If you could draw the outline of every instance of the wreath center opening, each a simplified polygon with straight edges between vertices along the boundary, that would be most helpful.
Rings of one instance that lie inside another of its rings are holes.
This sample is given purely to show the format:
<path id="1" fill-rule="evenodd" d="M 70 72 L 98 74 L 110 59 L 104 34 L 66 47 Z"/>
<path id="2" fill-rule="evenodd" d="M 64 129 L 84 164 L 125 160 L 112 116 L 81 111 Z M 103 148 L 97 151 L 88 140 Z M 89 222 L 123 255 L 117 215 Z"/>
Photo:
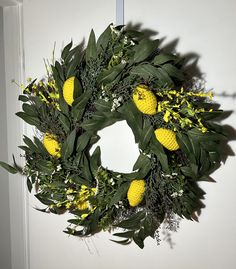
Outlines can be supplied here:
<path id="1" fill-rule="evenodd" d="M 98 145 L 101 149 L 101 159 L 103 167 L 106 167 L 111 170 L 123 173 L 129 173 L 133 171 L 133 167 L 140 153 L 139 152 L 138 146 L 135 142 L 134 136 L 130 128 L 125 120 L 118 122 L 99 131 L 98 134 L 100 136 L 100 140 L 90 149 L 92 153 Z"/>

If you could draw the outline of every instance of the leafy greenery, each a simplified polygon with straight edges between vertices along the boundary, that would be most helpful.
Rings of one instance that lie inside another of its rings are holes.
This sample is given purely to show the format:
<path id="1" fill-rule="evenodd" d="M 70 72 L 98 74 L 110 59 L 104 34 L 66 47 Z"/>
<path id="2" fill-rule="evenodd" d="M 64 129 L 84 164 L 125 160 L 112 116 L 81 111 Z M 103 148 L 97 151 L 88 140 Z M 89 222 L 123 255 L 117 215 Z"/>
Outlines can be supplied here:
<path id="1" fill-rule="evenodd" d="M 162 223 L 167 223 L 169 228 L 175 225 L 173 215 L 197 220 L 197 213 L 203 206 L 204 193 L 198 185 L 198 181 L 211 179 L 210 174 L 218 168 L 223 160 L 220 144 L 228 141 L 223 126 L 216 123 L 216 118 L 223 113 L 211 100 L 211 96 L 194 78 L 191 82 L 183 70 L 183 62 L 179 56 L 162 51 L 159 47 L 159 40 L 151 40 L 141 32 L 128 30 L 121 26 L 115 28 L 111 23 L 96 41 L 93 29 L 89 36 L 87 47 L 83 49 L 83 44 L 74 47 L 72 41 L 63 48 L 60 59 L 48 66 L 48 78 L 40 81 L 32 80 L 19 97 L 23 110 L 15 114 L 27 123 L 36 127 L 38 134 L 31 139 L 27 136 L 23 137 L 24 145 L 18 146 L 24 153 L 26 164 L 22 169 L 14 162 L 13 166 L 0 162 L 1 166 L 11 173 L 22 173 L 26 178 L 29 191 L 34 187 L 36 191 L 36 196 L 46 207 L 41 211 L 61 214 L 68 211 L 75 217 L 67 221 L 69 225 L 65 232 L 76 236 L 85 237 L 100 231 L 117 229 L 114 235 L 116 239 L 111 241 L 126 245 L 134 241 L 140 248 L 144 248 L 144 241 L 148 236 L 158 240 L 158 232 Z M 91 148 L 99 139 L 97 132 L 107 126 L 121 120 L 125 120 L 133 132 L 140 154 L 134 165 L 132 173 L 127 174 L 110 170 L 102 166 L 99 146 L 91 153 Z M 157 102 L 156 113 L 143 113 L 131 97 L 140 85 L 152 93 Z M 131 206 L 127 196 L 134 179 L 145 180 L 145 190 L 141 202 L 136 206 Z M 174 131 L 179 149 L 171 150 L 155 136 L 155 131 L 158 127 Z M 64 89 L 65 80 L 77 77 L 73 84 L 72 105 L 66 101 Z"/>

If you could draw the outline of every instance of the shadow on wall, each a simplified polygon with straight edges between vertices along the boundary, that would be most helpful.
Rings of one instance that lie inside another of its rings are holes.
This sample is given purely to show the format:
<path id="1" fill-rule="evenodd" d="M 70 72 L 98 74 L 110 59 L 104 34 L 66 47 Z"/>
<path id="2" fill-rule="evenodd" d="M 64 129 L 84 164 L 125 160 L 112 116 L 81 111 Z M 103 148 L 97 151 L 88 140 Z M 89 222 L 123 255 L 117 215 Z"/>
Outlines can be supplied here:
<path id="1" fill-rule="evenodd" d="M 179 63 L 186 76 L 187 80 L 191 81 L 193 77 L 203 79 L 204 73 L 199 69 L 198 62 L 200 58 L 200 55 L 194 52 L 190 52 L 186 54 L 182 54 L 177 53 L 177 49 L 179 38 L 177 38 L 162 46 L 163 43 L 166 38 L 166 37 L 159 39 L 160 50 L 159 48 L 152 56 L 158 55 L 161 52 L 168 54 L 174 54 L 179 55 L 180 59 Z M 236 140 L 236 130 L 232 126 L 228 125 L 221 125 L 222 131 L 222 134 L 226 136 L 226 138 L 220 146 L 221 151 L 220 154 L 221 160 L 224 164 L 229 156 L 236 156 L 232 149 L 228 144 L 229 140 L 230 141 Z M 130 21 L 126 26 L 126 30 L 141 31 L 143 32 L 145 37 L 151 39 L 155 38 L 158 33 L 159 32 L 148 29 L 143 29 L 142 23 L 132 24 Z M 204 198 L 199 187 L 197 181 L 195 188 L 199 190 L 199 208 L 193 213 L 192 218 L 197 221 L 201 213 L 201 210 L 206 207 L 202 201 Z M 213 124 L 217 127 L 217 123 L 220 123 L 227 118 L 235 111 L 232 110 L 222 112 L 219 117 L 214 120 Z M 174 243 L 172 237 L 169 231 L 164 234 L 164 239 L 173 249 Z M 219 94 L 214 94 L 217 96 L 235 99 L 236 97 L 236 92 L 229 95 L 226 91 Z M 213 178 L 209 177 L 207 181 L 211 182 L 215 182 Z M 220 105 L 216 103 L 215 105 L 215 109 L 220 109 Z"/>

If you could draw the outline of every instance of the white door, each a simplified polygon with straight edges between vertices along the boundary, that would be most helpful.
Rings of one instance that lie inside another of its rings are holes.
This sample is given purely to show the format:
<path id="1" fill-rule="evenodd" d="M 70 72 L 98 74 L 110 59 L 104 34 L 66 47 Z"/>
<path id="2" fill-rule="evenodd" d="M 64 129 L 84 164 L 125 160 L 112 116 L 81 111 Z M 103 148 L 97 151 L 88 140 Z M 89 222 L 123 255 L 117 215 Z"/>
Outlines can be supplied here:
<path id="1" fill-rule="evenodd" d="M 140 269 L 145 267 L 167 269 L 173 268 L 180 269 L 208 269 L 235 268 L 236 264 L 235 240 L 236 236 L 236 213 L 235 209 L 236 199 L 235 191 L 236 187 L 235 174 L 236 159 L 231 157 L 224 166 L 213 175 L 217 183 L 202 184 L 207 193 L 205 202 L 206 206 L 202 213 L 199 223 L 182 221 L 178 233 L 174 234 L 172 238 L 175 244 L 174 249 L 170 249 L 169 245 L 163 241 L 159 247 L 153 240 L 147 240 L 143 251 L 133 244 L 127 247 L 117 245 L 110 241 L 111 235 L 107 233 L 102 233 L 86 240 L 66 236 L 62 231 L 66 226 L 67 215 L 59 216 L 44 214 L 33 208 L 41 205 L 31 195 L 28 200 L 29 269 L 95 268 L 108 269 L 128 268 L 133 267 Z M 125 23 L 141 24 L 142 29 L 152 29 L 159 32 L 159 37 L 165 37 L 164 44 L 170 43 L 174 40 L 179 39 L 176 45 L 176 50 L 182 54 L 195 53 L 200 54 L 199 65 L 202 72 L 206 73 L 209 88 L 213 87 L 217 95 L 216 99 L 222 103 L 222 107 L 227 110 L 234 110 L 236 101 L 232 97 L 236 92 L 235 72 L 236 44 L 235 32 L 236 18 L 236 2 L 232 0 L 203 1 L 183 0 L 178 1 L 172 0 L 161 1 L 157 0 L 126 0 L 124 5 Z M 23 17 L 25 64 L 25 71 L 26 77 L 40 77 L 45 73 L 43 59 L 51 57 L 54 44 L 56 41 L 56 57 L 60 52 L 61 48 L 73 38 L 75 43 L 79 43 L 83 38 L 87 39 L 91 28 L 99 35 L 108 24 L 115 21 L 116 7 L 115 0 L 101 0 L 97 1 L 89 0 L 24 0 L 23 5 Z M 236 127 L 236 117 L 235 112 L 224 122 Z M 229 143 L 235 152 L 236 146 L 235 142 Z M 223 92 L 227 93 L 229 97 L 220 97 Z"/>

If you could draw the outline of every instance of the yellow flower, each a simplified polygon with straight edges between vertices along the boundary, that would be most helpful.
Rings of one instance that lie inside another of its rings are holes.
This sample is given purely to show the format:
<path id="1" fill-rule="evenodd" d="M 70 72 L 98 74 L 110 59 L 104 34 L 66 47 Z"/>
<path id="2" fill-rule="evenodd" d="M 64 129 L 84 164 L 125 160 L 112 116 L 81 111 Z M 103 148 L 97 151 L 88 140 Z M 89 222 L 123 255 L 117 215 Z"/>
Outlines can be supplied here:
<path id="1" fill-rule="evenodd" d="M 155 135 L 158 141 L 166 148 L 171 151 L 173 151 L 179 149 L 179 146 L 176 139 L 176 133 L 173 131 L 168 129 L 160 128 L 155 130 Z"/>
<path id="2" fill-rule="evenodd" d="M 89 202 L 87 201 L 80 201 L 76 203 L 76 208 L 80 210 L 84 210 L 88 209 L 89 205 Z"/>
<path id="3" fill-rule="evenodd" d="M 81 215 L 81 219 L 83 220 L 90 214 L 85 213 Z"/>
<path id="4" fill-rule="evenodd" d="M 63 96 L 65 100 L 68 105 L 72 106 L 72 104 L 74 101 L 74 92 L 79 83 L 77 78 L 74 76 L 73 76 L 69 78 L 64 82 L 63 89 Z"/>
<path id="5" fill-rule="evenodd" d="M 142 179 L 136 179 L 132 181 L 128 190 L 127 196 L 130 206 L 134 207 L 138 205 L 142 202 L 145 191 L 145 181 Z"/>
<path id="6" fill-rule="evenodd" d="M 80 210 L 85 210 L 90 208 L 90 204 L 88 200 L 90 196 L 95 195 L 96 191 L 96 188 L 94 188 L 88 189 L 88 187 L 82 184 L 81 189 L 79 192 L 78 199 L 77 198 L 74 202 L 76 208 Z"/>
<path id="7" fill-rule="evenodd" d="M 157 101 L 156 97 L 153 92 L 149 90 L 147 86 L 143 85 L 138 85 L 140 86 L 137 86 L 133 93 L 133 100 L 137 108 L 143 113 L 149 115 L 153 115 L 157 113 Z"/>
<path id="8" fill-rule="evenodd" d="M 167 110 L 165 113 L 165 114 L 163 118 L 165 122 L 169 122 L 170 118 L 171 120 L 171 115 L 170 111 Z"/>
<path id="9" fill-rule="evenodd" d="M 52 134 L 46 133 L 45 134 L 43 140 L 43 144 L 46 149 L 50 155 L 54 156 L 55 157 L 60 158 L 61 156 L 60 150 L 61 151 L 60 145 L 56 139 L 56 136 Z"/>

